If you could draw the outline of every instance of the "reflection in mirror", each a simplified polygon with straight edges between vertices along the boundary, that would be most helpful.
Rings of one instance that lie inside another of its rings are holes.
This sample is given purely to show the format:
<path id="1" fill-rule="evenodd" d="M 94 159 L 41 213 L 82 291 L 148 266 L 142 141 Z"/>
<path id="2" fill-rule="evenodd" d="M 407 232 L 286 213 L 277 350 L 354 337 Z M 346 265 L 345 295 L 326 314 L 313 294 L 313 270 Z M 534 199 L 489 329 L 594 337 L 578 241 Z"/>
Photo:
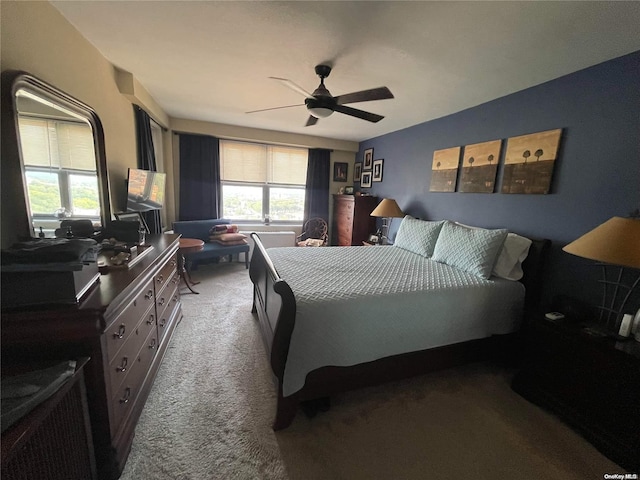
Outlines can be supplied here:
<path id="1" fill-rule="evenodd" d="M 31 224 L 37 232 L 41 230 L 51 237 L 61 219 L 70 218 L 74 219 L 81 218 L 90 219 L 96 227 L 100 227 L 100 211 L 98 181 L 93 143 L 93 134 L 90 124 L 85 120 L 62 108 L 21 89 L 16 92 L 16 98 L 19 132 L 26 188 L 27 204 L 29 208 Z"/>
<path id="2" fill-rule="evenodd" d="M 61 220 L 90 220 L 98 232 L 110 219 L 110 213 L 102 128 L 99 119 L 92 109 L 51 86 L 23 72 L 15 72 L 15 77 L 12 83 L 13 126 L 15 133 L 23 190 L 24 208 L 28 223 L 26 232 L 21 231 L 15 232 L 18 238 L 44 235 L 50 238 L 60 233 Z M 6 84 L 3 71 L 3 89 Z M 3 140 L 6 133 L 3 124 Z M 3 102 L 7 97 L 3 93 Z M 3 223 L 3 230 L 8 227 Z"/>

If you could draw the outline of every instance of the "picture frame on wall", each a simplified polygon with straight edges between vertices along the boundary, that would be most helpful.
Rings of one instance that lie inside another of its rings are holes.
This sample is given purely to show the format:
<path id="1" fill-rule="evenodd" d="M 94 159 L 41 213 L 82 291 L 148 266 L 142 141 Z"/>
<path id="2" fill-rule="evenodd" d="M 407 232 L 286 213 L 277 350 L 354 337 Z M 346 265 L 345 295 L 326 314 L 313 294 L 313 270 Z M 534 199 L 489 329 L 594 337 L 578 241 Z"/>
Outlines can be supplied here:
<path id="1" fill-rule="evenodd" d="M 464 147 L 464 151 L 461 170 L 458 185 L 458 192 L 469 193 L 493 193 L 495 187 L 498 165 L 500 158 L 502 140 L 491 141 L 467 145 Z"/>
<path id="2" fill-rule="evenodd" d="M 353 181 L 356 182 L 360 182 L 361 178 L 362 168 L 362 162 L 356 162 L 354 165 L 354 170 Z"/>
<path id="3" fill-rule="evenodd" d="M 378 159 L 373 161 L 372 180 L 374 182 L 381 182 L 383 177 L 383 164 L 384 160 L 382 159 Z"/>
<path id="4" fill-rule="evenodd" d="M 361 187 L 366 188 L 370 188 L 372 184 L 372 171 L 364 171 L 366 172 L 362 172 L 361 181 Z"/>
<path id="5" fill-rule="evenodd" d="M 549 193 L 555 161 L 558 153 L 562 129 L 556 129 L 508 138 L 503 171 L 501 192 L 508 194 L 545 194 Z"/>
<path id="6" fill-rule="evenodd" d="M 333 179 L 334 182 L 347 182 L 348 176 L 348 163 L 344 162 L 334 162 Z"/>
<path id="7" fill-rule="evenodd" d="M 372 169 L 373 157 L 374 148 L 370 148 L 365 150 L 364 149 L 363 164 L 363 170 L 370 170 Z"/>
<path id="8" fill-rule="evenodd" d="M 434 151 L 433 155 L 432 168 L 430 187 L 430 192 L 455 192 L 457 176 L 458 171 L 461 147 L 460 146 Z"/>

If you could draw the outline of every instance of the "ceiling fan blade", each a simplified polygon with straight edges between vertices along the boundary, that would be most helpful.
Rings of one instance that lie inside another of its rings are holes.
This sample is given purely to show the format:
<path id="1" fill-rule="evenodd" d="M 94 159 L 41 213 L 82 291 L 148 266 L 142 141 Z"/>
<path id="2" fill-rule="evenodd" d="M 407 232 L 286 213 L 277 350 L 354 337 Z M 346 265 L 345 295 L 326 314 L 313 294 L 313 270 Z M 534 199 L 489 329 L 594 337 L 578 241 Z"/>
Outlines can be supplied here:
<path id="1" fill-rule="evenodd" d="M 349 107 L 342 105 L 336 105 L 333 109 L 334 111 L 359 118 L 365 120 L 375 123 L 378 122 L 384 118 L 384 116 L 379 115 L 357 109 Z"/>
<path id="2" fill-rule="evenodd" d="M 296 104 L 294 105 L 290 105 L 286 106 L 276 107 L 269 108 L 256 110 L 246 112 L 244 112 L 248 114 L 250 113 L 254 113 L 272 110 L 281 109 L 287 108 L 300 106 L 304 106 L 304 104 Z"/>
<path id="3" fill-rule="evenodd" d="M 341 95 L 334 97 L 338 105 L 343 105 L 343 104 L 360 102 L 395 98 L 394 97 L 390 90 L 386 86 L 377 88 Z"/>
<path id="4" fill-rule="evenodd" d="M 280 82 L 285 86 L 303 95 L 308 98 L 314 98 L 312 94 L 308 92 L 298 85 L 292 81 L 291 80 L 277 77 L 270 77 L 268 78 L 276 80 Z"/>
<path id="5" fill-rule="evenodd" d="M 318 120 L 319 119 L 315 117 L 311 115 L 310 115 L 305 125 L 306 126 L 312 126 L 316 124 Z"/>

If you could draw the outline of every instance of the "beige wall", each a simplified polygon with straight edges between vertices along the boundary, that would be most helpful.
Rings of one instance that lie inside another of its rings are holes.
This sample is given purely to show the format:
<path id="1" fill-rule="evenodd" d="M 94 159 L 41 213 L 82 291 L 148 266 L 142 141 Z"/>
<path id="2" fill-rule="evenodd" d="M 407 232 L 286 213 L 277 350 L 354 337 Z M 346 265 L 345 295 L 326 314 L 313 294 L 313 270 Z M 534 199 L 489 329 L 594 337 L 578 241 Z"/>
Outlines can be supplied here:
<path id="1" fill-rule="evenodd" d="M 353 186 L 352 178 L 355 159 L 359 144 L 356 142 L 297 134 L 220 124 L 175 118 L 171 117 L 170 122 L 173 132 L 210 135 L 225 139 L 272 143 L 309 148 L 323 148 L 332 150 L 331 155 L 331 170 L 330 193 L 338 193 L 339 187 Z M 333 182 L 333 166 L 335 162 L 348 162 L 348 182 Z M 179 152 L 177 136 L 173 134 L 173 155 L 174 177 L 178 179 L 179 165 Z M 174 185 L 176 197 L 176 212 L 179 212 L 179 184 Z"/>
<path id="2" fill-rule="evenodd" d="M 23 70 L 47 82 L 92 107 L 101 119 L 105 135 L 105 146 L 109 177 L 112 212 L 123 210 L 125 197 L 125 181 L 128 167 L 137 166 L 134 115 L 131 102 L 120 93 L 116 84 L 116 70 L 49 2 L 2 2 L 1 6 L 1 70 Z"/>
<path id="3" fill-rule="evenodd" d="M 171 131 L 208 134 L 224 138 L 302 146 L 310 148 L 326 148 L 332 150 L 332 168 L 335 161 L 348 162 L 350 177 L 359 143 L 304 135 L 169 118 L 139 82 L 127 72 L 119 71 L 61 15 L 50 3 L 41 1 L 1 1 L 0 6 L 0 70 L 23 70 L 47 82 L 92 107 L 100 117 L 104 130 L 112 212 L 118 212 L 125 208 L 125 182 L 128 168 L 137 166 L 134 112 L 132 102 L 139 104 L 160 124 L 170 129 L 165 135 L 165 164 L 169 182 L 166 213 L 168 225 L 176 218 L 178 190 L 176 143 Z M 348 183 L 331 183 L 331 193 L 337 193 L 340 186 L 352 185 L 351 177 Z M 3 218 L 2 229 L 10 229 Z"/>

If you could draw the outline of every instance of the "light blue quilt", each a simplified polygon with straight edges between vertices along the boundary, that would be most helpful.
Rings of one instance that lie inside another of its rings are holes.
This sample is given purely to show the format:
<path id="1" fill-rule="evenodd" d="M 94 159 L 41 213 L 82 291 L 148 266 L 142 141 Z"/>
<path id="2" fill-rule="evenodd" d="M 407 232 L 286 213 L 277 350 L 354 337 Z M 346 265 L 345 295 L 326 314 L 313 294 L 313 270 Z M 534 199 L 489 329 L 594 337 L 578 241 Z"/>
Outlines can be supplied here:
<path id="1" fill-rule="evenodd" d="M 366 247 L 272 248 L 268 252 L 280 277 L 289 284 L 296 298 L 297 314 L 283 381 L 283 395 L 288 396 L 302 388 L 308 373 L 323 366 L 349 366 L 389 356 L 513 332 L 519 327 L 524 299 L 524 287 L 521 283 L 492 277 L 488 280 L 393 246 Z"/>

